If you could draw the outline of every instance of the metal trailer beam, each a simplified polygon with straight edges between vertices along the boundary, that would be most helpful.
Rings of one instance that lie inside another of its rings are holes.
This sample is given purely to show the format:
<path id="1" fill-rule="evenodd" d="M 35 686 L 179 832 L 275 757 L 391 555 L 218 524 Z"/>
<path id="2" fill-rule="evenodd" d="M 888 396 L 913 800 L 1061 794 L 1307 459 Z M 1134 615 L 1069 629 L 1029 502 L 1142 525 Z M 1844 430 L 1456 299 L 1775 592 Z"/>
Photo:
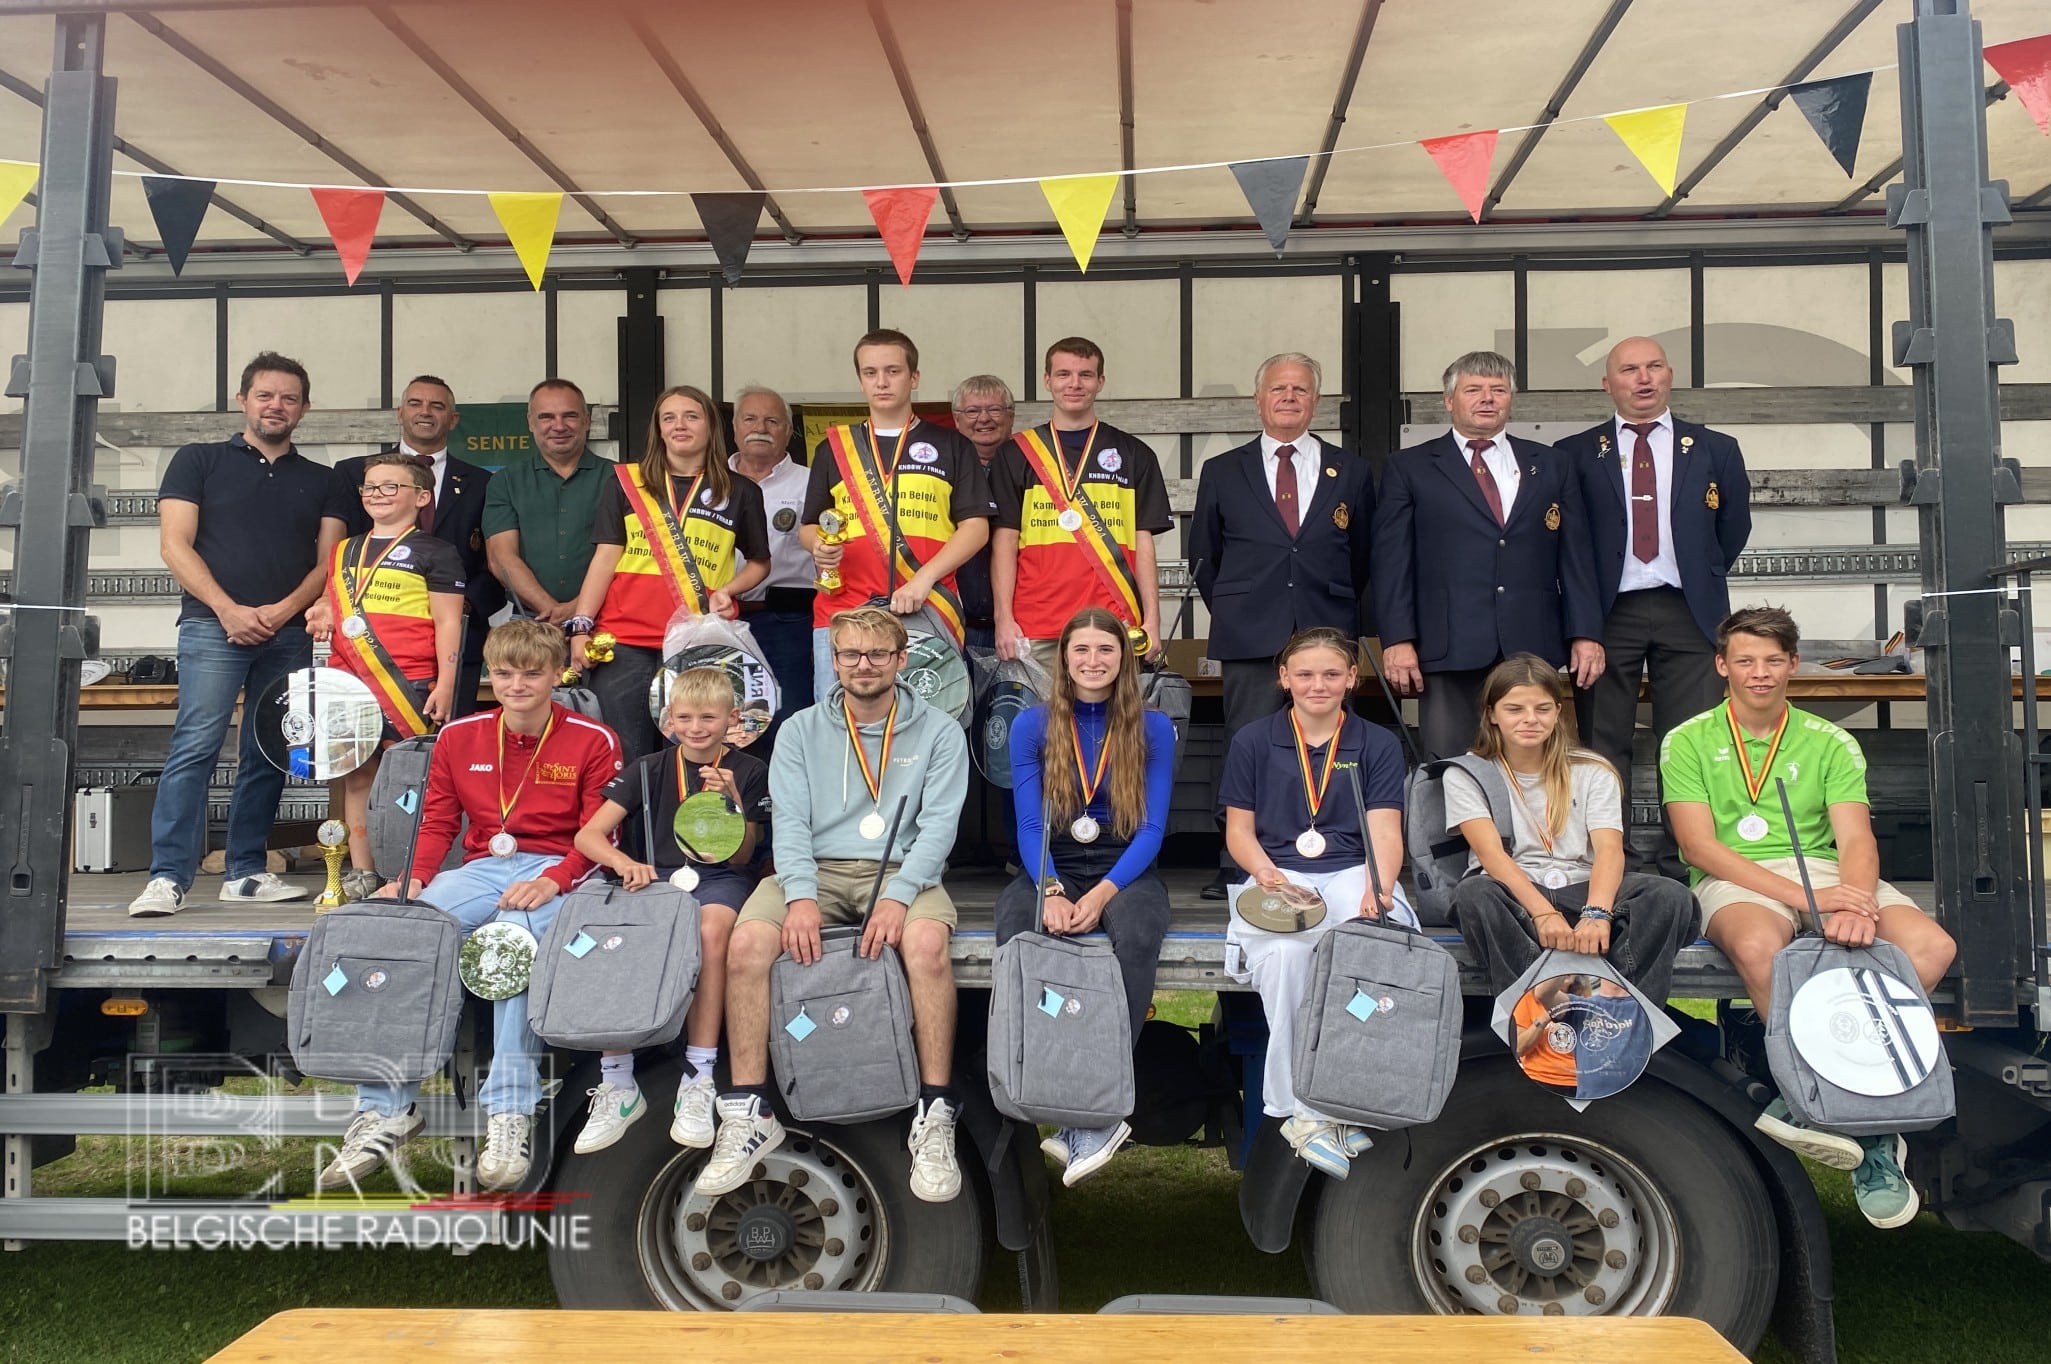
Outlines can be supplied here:
<path id="1" fill-rule="evenodd" d="M 1136 202 L 1136 177 L 1131 173 L 1136 167 L 1135 136 L 1136 123 L 1134 85 L 1132 0 L 1116 0 L 1117 67 L 1119 88 L 1121 151 L 1123 175 L 1123 234 L 1128 238 L 1136 238 L 1140 232 Z"/>
<path id="2" fill-rule="evenodd" d="M 641 451 L 640 441 L 654 413 L 657 395 L 666 387 L 666 365 L 662 319 L 658 307 L 657 270 L 638 268 L 622 271 L 627 296 L 626 313 L 617 322 L 618 391 L 620 398 L 617 414 L 621 459 L 636 459 Z"/>
<path id="3" fill-rule="evenodd" d="M 1366 52 L 1382 5 L 1382 0 L 1363 0 L 1362 10 L 1319 152 L 1312 161 L 1301 208 L 1295 222 L 1297 228 L 1308 228 L 1313 224 L 1318 200 L 1356 88 Z"/>
<path id="4" fill-rule="evenodd" d="M 2012 716 L 2010 654 L 2020 623 L 1989 575 L 2006 553 L 2003 505 L 2020 501 L 2019 480 L 2000 460 L 1996 366 L 2015 361 L 2012 325 L 1994 315 L 1992 226 L 2009 219 L 2006 184 L 1988 181 L 1980 28 L 1962 0 L 1916 0 L 1914 20 L 1898 29 L 1905 179 L 1887 192 L 1889 222 L 1907 233 L 1909 318 L 1893 326 L 1893 363 L 1911 368 L 1915 401 L 1915 479 L 1908 499 L 1919 508 L 1923 597 L 1911 615 L 1926 657 L 1935 883 L 1939 917 L 1959 945 L 1955 967 L 1961 1020 L 1971 1025 L 2015 1024 L 2018 980 L 2030 946 L 2021 778 L 2025 770 Z"/>
<path id="5" fill-rule="evenodd" d="M 971 234 L 961 215 L 953 190 L 947 187 L 948 178 L 910 77 L 902 51 L 881 0 L 868 0 L 867 8 L 872 24 L 932 177 L 940 185 L 939 196 L 957 241 L 967 241 Z"/>
<path id="6" fill-rule="evenodd" d="M 1562 110 L 1630 6 L 1632 0 L 1615 0 L 1588 38 L 1559 86 L 1547 102 L 1536 125 L 1525 134 L 1483 203 L 1479 220 L 1487 221 L 1550 127 L 1561 115 Z"/>

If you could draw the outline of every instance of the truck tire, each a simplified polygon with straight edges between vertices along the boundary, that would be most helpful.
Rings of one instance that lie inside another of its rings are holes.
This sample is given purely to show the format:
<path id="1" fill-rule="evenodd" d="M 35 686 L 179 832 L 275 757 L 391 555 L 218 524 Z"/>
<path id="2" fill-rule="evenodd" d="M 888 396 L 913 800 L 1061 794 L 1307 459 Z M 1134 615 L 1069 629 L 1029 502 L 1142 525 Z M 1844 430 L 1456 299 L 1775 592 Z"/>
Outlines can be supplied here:
<path id="1" fill-rule="evenodd" d="M 1350 1312 L 1390 1314 L 1685 1315 L 1705 1320 L 1741 1352 L 1756 1347 L 1772 1315 L 1779 1270 L 1779 1247 L 1769 1195 L 1747 1150 L 1721 1119 L 1674 1089 L 1648 1078 L 1580 1113 L 1527 1079 L 1506 1060 L 1465 1066 L 1441 1119 L 1427 1126 L 1378 1136 L 1344 1181 L 1321 1180 L 1305 1254 L 1316 1295 Z"/>
<path id="2" fill-rule="evenodd" d="M 908 1188 L 907 1116 L 850 1126 L 791 1127 L 782 1145 L 761 1161 L 755 1180 L 719 1200 L 700 1200 L 691 1190 L 707 1152 L 679 1147 L 669 1138 L 667 1105 L 659 1102 L 611 1148 L 587 1155 L 565 1154 L 551 1183 L 564 1215 L 582 1214 L 583 1244 L 558 1236 L 549 1246 L 551 1274 L 561 1307 L 575 1309 L 731 1310 L 753 1294 L 775 1288 L 930 1292 L 975 1299 L 981 1284 L 986 1239 L 977 1182 L 967 1174 L 976 1157 L 963 1136 L 957 1153 L 966 1173 L 961 1194 L 945 1205 L 922 1202 Z M 652 1098 L 674 1093 L 676 1072 L 652 1069 L 642 1078 Z"/>

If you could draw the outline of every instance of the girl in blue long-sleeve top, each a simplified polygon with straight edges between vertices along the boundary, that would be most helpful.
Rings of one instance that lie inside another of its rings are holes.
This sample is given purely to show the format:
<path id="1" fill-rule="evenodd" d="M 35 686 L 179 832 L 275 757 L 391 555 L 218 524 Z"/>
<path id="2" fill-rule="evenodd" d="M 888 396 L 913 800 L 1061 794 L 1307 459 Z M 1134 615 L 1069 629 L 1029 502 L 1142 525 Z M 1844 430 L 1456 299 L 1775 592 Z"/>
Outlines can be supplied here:
<path id="1" fill-rule="evenodd" d="M 1170 916 L 1167 890 L 1155 870 L 1172 793 L 1174 732 L 1168 717 L 1142 707 L 1136 663 L 1123 624 L 1108 611 L 1090 606 L 1072 617 L 1060 635 L 1050 701 L 1019 716 L 1010 735 L 1021 874 L 1000 894 L 993 911 L 997 944 L 1032 928 L 1038 887 L 1045 881 L 1044 929 L 1051 934 L 1107 933 L 1123 976 L 1135 1045 L 1151 1003 L 1158 953 Z M 1071 1186 L 1104 1167 L 1131 1133 L 1127 1123 L 1101 1130 L 1064 1129 L 1043 1143 L 1043 1150 L 1064 1167 L 1063 1182 Z M 1043 797 L 1052 828 L 1042 828 Z"/>

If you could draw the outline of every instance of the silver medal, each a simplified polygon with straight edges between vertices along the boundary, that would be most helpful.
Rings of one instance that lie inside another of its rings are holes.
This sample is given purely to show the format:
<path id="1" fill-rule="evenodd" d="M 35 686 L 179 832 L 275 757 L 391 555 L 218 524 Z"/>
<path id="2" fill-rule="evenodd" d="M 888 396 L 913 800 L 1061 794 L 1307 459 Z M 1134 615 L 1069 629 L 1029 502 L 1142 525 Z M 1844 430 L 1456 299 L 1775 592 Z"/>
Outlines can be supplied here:
<path id="1" fill-rule="evenodd" d="M 492 856 L 503 858 L 512 857 L 518 850 L 518 842 L 509 832 L 502 830 L 492 836 L 488 842 L 488 850 Z"/>
<path id="2" fill-rule="evenodd" d="M 368 630 L 367 620 L 361 614 L 352 614 L 345 618 L 341 624 L 340 629 L 344 637 L 353 640 L 362 637 Z"/>
<path id="3" fill-rule="evenodd" d="M 1327 846 L 1327 839 L 1313 827 L 1299 834 L 1295 841 L 1295 846 L 1299 854 L 1308 859 L 1315 859 L 1323 855 Z"/>
<path id="4" fill-rule="evenodd" d="M 1737 823 L 1737 832 L 1741 838 L 1749 842 L 1755 842 L 1764 838 L 1770 830 L 1765 818 L 1755 813 L 1746 816 Z"/>
<path id="5" fill-rule="evenodd" d="M 1057 518 L 1057 524 L 1062 530 L 1073 533 L 1081 529 L 1084 519 L 1081 513 L 1073 507 L 1069 507 L 1061 512 Z"/>
<path id="6" fill-rule="evenodd" d="M 699 874 L 693 866 L 685 865 L 672 872 L 669 878 L 670 884 L 677 889 L 687 892 L 694 891 L 699 884 Z"/>
<path id="7" fill-rule="evenodd" d="M 1070 833 L 1074 840 L 1080 843 L 1093 843 L 1101 834 L 1101 825 L 1092 817 L 1085 814 L 1076 819 L 1070 826 Z"/>
<path id="8" fill-rule="evenodd" d="M 886 831 L 886 821 L 879 811 L 873 811 L 859 822 L 858 830 L 863 838 L 873 840 L 882 838 Z"/>
<path id="9" fill-rule="evenodd" d="M 1568 879 L 1565 873 L 1557 869 L 1551 869 L 1544 873 L 1542 880 L 1546 888 L 1555 890 L 1563 888 L 1568 884 Z"/>

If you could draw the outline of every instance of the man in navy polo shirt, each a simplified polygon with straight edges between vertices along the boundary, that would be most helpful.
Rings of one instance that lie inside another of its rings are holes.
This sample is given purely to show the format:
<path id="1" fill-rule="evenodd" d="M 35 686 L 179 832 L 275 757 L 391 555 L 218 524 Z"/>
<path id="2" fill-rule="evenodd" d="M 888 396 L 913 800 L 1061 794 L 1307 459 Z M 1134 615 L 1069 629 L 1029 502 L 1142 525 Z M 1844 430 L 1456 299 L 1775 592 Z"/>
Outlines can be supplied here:
<path id="1" fill-rule="evenodd" d="M 246 428 L 225 442 L 189 445 L 175 452 L 159 490 L 160 554 L 183 590 L 178 628 L 179 705 L 153 814 L 151 880 L 128 910 L 135 916 L 167 915 L 181 909 L 203 853 L 211 775 L 240 694 L 252 702 L 276 678 L 312 663 L 303 613 L 322 591 L 323 568 L 344 532 L 347 500 L 329 468 L 298 453 L 290 438 L 308 407 L 311 387 L 305 369 L 294 360 L 265 351 L 245 367 L 237 397 Z M 296 899 L 307 893 L 265 871 L 265 845 L 277 813 L 285 775 L 262 756 L 245 715 L 229 819 L 222 902 L 239 903 Z"/>

